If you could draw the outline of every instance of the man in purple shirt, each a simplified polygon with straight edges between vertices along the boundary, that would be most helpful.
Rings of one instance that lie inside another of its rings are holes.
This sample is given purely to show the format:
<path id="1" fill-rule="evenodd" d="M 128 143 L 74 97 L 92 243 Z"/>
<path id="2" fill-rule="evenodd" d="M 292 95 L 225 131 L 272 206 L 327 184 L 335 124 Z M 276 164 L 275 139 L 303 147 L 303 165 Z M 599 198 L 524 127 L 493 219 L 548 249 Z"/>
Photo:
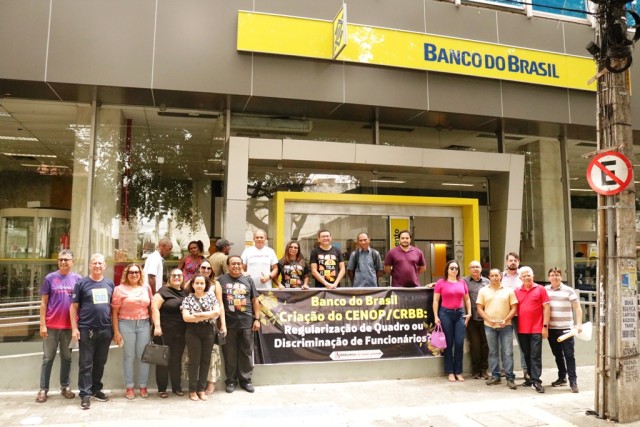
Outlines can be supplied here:
<path id="1" fill-rule="evenodd" d="M 417 287 L 421 286 L 419 275 L 426 271 L 426 262 L 423 252 L 418 248 L 411 246 L 411 235 L 409 231 L 404 230 L 399 233 L 399 246 L 392 249 L 387 253 L 384 264 L 384 268 L 385 274 L 391 274 L 391 285 L 394 287 Z"/>
<path id="2" fill-rule="evenodd" d="M 73 399 L 76 395 L 71 391 L 70 384 L 71 352 L 69 348 L 71 337 L 70 307 L 74 286 L 81 276 L 71 271 L 73 264 L 73 253 L 67 249 L 62 249 L 58 255 L 58 270 L 47 275 L 44 280 L 41 289 L 40 320 L 40 335 L 43 339 L 43 355 L 40 379 L 40 388 L 35 401 L 42 404 L 47 401 L 52 367 L 58 348 L 60 352 L 60 377 L 61 395 L 68 399 Z"/>

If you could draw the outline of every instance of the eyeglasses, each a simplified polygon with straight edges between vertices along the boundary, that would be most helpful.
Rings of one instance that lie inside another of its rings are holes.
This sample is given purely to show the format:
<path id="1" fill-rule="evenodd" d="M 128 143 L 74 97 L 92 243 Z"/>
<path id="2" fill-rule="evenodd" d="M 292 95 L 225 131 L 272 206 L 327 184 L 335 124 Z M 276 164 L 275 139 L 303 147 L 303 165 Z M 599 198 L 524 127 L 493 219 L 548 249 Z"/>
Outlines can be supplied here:
<path id="1" fill-rule="evenodd" d="M 459 270 L 459 267 L 451 266 L 450 265 L 449 270 Z"/>
<path id="2" fill-rule="evenodd" d="M 202 266 L 199 268 L 202 270 L 212 270 L 212 267 L 208 267 Z"/>
<path id="3" fill-rule="evenodd" d="M 71 262 L 74 260 L 71 258 L 59 258 L 58 261 L 61 262 Z"/>
<path id="4" fill-rule="evenodd" d="M 181 274 L 171 274 L 171 277 L 174 278 L 180 278 L 184 276 Z"/>
<path id="5" fill-rule="evenodd" d="M 138 270 L 134 271 L 128 271 L 128 274 L 131 275 L 139 275 L 140 273 L 140 271 L 136 271 Z"/>

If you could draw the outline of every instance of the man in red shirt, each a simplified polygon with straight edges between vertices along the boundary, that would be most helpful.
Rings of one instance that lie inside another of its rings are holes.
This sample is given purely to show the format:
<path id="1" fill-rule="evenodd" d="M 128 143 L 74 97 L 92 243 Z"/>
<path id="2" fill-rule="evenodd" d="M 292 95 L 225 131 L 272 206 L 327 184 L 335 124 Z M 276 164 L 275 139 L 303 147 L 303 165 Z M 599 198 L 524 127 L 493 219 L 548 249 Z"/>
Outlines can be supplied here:
<path id="1" fill-rule="evenodd" d="M 524 354 L 531 380 L 526 380 L 523 386 L 530 386 L 539 393 L 544 393 L 540 378 L 542 369 L 542 339 L 548 338 L 548 324 L 550 317 L 549 299 L 545 288 L 533 282 L 534 276 L 531 267 L 521 267 L 519 271 L 522 286 L 514 291 L 518 300 L 518 336 L 521 349 Z"/>

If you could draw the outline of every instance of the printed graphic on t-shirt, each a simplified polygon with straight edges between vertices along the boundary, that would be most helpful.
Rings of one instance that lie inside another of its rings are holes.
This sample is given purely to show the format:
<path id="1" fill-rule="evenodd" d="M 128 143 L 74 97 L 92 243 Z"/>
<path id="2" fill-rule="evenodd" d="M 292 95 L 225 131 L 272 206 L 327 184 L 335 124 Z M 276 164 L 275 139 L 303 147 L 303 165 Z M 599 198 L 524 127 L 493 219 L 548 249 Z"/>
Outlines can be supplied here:
<path id="1" fill-rule="evenodd" d="M 325 280 L 330 283 L 334 283 L 337 277 L 337 256 L 333 254 L 318 254 L 318 270 Z"/>
<path id="2" fill-rule="evenodd" d="M 107 289 L 101 288 L 97 289 L 93 289 L 91 290 L 92 294 L 93 304 L 109 304 L 109 299 Z"/>
<path id="3" fill-rule="evenodd" d="M 228 310 L 232 312 L 238 311 L 239 312 L 245 312 L 247 308 L 247 296 L 249 292 L 248 288 L 242 283 L 237 282 L 233 283 L 229 283 L 225 285 L 225 292 Z"/>
<path id="4" fill-rule="evenodd" d="M 296 288 L 301 287 L 303 283 L 302 278 L 304 271 L 303 265 L 295 264 L 288 264 L 283 266 L 283 273 L 282 271 L 283 279 L 283 284 L 285 287 Z"/>

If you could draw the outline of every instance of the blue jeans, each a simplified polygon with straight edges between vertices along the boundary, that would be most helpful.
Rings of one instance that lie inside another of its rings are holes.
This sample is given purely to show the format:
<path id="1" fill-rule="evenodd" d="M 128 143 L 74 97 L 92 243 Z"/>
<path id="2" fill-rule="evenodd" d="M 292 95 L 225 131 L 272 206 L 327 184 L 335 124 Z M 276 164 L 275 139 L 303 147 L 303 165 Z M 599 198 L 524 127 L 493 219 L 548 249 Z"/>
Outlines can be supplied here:
<path id="1" fill-rule="evenodd" d="M 520 348 L 520 353 L 521 369 L 523 370 L 527 370 L 527 363 L 524 352 L 520 343 L 518 332 L 518 316 L 516 316 L 512 318 L 511 323 L 512 328 L 517 340 L 518 340 L 518 344 Z"/>
<path id="2" fill-rule="evenodd" d="M 518 334 L 522 352 L 524 353 L 527 364 L 529 374 L 532 382 L 541 384 L 542 358 L 541 352 L 542 352 L 542 334 Z"/>
<path id="3" fill-rule="evenodd" d="M 504 369 L 507 380 L 514 380 L 515 378 L 513 371 L 514 362 L 513 357 L 513 330 L 511 325 L 507 325 L 503 328 L 492 328 L 485 325 L 484 327 L 489 349 L 489 366 L 493 378 L 500 378 L 500 360 Z"/>
<path id="4" fill-rule="evenodd" d="M 48 337 L 43 340 L 43 355 L 40 379 L 40 388 L 49 391 L 50 377 L 57 350 L 60 349 L 60 387 L 66 387 L 70 385 L 71 353 L 69 346 L 71 339 L 71 329 L 48 329 Z"/>
<path id="5" fill-rule="evenodd" d="M 133 388 L 135 384 L 134 377 L 134 362 L 139 363 L 139 387 L 146 388 L 148 383 L 150 365 L 146 363 L 141 363 L 141 357 L 145 347 L 151 340 L 151 333 L 149 319 L 133 320 L 118 319 L 120 333 L 124 341 L 123 361 L 125 388 Z"/>
<path id="6" fill-rule="evenodd" d="M 464 319 L 464 308 L 454 309 L 447 309 L 440 306 L 438 314 L 446 339 L 447 347 L 443 354 L 444 358 L 445 374 L 453 374 L 457 375 L 462 373 L 464 344 L 466 329 Z"/>
<path id="7" fill-rule="evenodd" d="M 561 329 L 549 329 L 548 341 L 556 362 L 558 370 L 558 379 L 566 379 L 568 374 L 570 384 L 576 384 L 577 382 L 576 365 L 574 353 L 574 338 L 572 337 L 561 342 L 557 342 L 557 338 L 566 332 Z"/>
<path id="8" fill-rule="evenodd" d="M 80 392 L 80 397 L 90 396 L 94 393 L 102 390 L 103 386 L 102 379 L 104 368 L 108 358 L 109 348 L 112 338 L 112 328 L 104 328 L 80 329 L 79 354 L 79 366 L 78 385 Z"/>

